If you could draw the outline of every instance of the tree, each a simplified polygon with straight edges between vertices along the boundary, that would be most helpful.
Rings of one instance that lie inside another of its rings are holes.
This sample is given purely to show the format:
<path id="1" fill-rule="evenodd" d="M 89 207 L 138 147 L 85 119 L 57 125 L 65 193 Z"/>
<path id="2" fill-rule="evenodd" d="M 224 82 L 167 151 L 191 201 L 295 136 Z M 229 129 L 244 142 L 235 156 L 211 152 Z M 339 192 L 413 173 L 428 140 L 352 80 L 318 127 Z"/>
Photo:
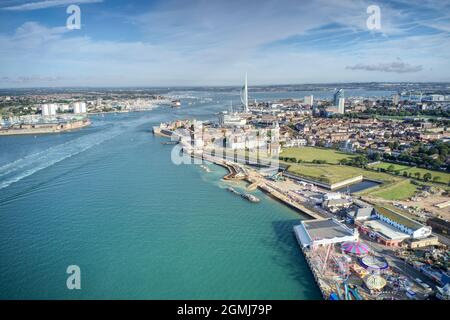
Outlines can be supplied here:
<path id="1" fill-rule="evenodd" d="M 419 178 L 420 180 L 421 175 L 420 172 L 415 172 L 414 174 L 418 180 Z"/>
<path id="2" fill-rule="evenodd" d="M 432 179 L 432 175 L 428 172 L 426 173 L 425 173 L 423 177 L 424 181 L 428 181 Z"/>
<path id="3" fill-rule="evenodd" d="M 389 165 L 387 169 L 388 172 L 390 172 L 394 171 L 395 167 L 394 165 Z"/>
<path id="4" fill-rule="evenodd" d="M 381 159 L 381 155 L 378 153 L 373 153 L 369 155 L 369 158 L 373 161 L 380 161 Z"/>

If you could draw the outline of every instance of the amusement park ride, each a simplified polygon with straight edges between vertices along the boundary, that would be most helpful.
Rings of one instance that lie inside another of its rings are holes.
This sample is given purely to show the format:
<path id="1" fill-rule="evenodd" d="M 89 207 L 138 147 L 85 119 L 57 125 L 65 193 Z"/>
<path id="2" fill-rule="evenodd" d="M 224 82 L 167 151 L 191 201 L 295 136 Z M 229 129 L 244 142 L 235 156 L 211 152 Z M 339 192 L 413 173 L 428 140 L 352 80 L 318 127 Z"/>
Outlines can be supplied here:
<path id="1" fill-rule="evenodd" d="M 338 254 L 334 244 L 330 244 L 324 247 L 312 248 L 311 252 L 312 260 L 316 262 L 319 270 L 324 276 L 333 278 L 335 279 L 334 283 L 336 292 L 331 292 L 329 298 L 331 300 L 363 300 L 363 298 L 360 294 L 357 287 L 347 282 L 352 271 L 363 275 L 367 274 L 367 271 L 357 265 L 351 263 L 351 258 L 342 254 Z"/>

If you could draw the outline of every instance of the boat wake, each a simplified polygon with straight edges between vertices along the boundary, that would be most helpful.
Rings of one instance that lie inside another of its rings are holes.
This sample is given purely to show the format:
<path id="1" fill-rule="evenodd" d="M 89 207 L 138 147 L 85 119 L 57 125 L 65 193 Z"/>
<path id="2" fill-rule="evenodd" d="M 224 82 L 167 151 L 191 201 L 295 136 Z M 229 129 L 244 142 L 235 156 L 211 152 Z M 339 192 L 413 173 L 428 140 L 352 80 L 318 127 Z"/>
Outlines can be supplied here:
<path id="1" fill-rule="evenodd" d="M 94 133 L 87 134 L 81 137 L 75 139 L 19 159 L 0 167 L 0 190 L 5 188 L 16 182 L 21 180 L 64 160 L 81 153 L 89 149 L 115 137 L 122 133 L 128 129 L 145 122 L 142 118 L 141 120 L 131 121 L 127 123 L 121 123 Z"/>

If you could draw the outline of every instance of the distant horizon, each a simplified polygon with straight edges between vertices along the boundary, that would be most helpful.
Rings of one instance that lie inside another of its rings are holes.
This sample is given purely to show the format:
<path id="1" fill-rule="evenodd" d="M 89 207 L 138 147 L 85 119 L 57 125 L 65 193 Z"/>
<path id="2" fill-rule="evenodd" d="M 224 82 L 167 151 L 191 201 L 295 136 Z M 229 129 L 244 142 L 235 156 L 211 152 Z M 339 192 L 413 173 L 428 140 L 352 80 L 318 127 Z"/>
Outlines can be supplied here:
<path id="1" fill-rule="evenodd" d="M 45 89 L 170 89 L 201 88 L 234 88 L 239 89 L 243 86 L 240 83 L 235 85 L 172 85 L 168 86 L 158 85 L 141 85 L 137 86 L 129 85 L 118 85 L 112 86 L 98 85 L 94 85 L 54 86 L 15 87 L 0 87 L 0 90 L 22 90 Z M 396 82 L 380 81 L 363 82 L 359 81 L 353 82 L 327 82 L 293 83 L 283 83 L 261 84 L 253 84 L 249 83 L 249 91 L 251 88 L 274 87 L 285 87 L 306 86 L 310 85 L 315 86 L 339 85 L 343 86 L 348 85 L 368 85 L 372 84 L 383 85 L 383 84 L 398 85 L 432 84 L 449 85 L 448 89 L 450 90 L 450 81 L 400 81 Z"/>

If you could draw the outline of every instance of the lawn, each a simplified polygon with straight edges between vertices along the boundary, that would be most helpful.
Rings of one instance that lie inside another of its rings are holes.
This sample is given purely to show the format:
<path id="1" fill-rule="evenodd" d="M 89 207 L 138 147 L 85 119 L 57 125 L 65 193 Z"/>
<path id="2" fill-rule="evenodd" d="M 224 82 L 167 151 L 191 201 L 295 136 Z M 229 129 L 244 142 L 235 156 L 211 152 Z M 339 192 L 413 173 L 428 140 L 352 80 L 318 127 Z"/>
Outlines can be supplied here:
<path id="1" fill-rule="evenodd" d="M 322 182 L 332 184 L 344 180 L 349 179 L 362 174 L 361 169 L 353 167 L 347 166 L 338 165 L 318 164 L 305 164 L 291 164 L 288 171 L 298 175 L 302 177 L 317 180 Z"/>
<path id="2" fill-rule="evenodd" d="M 305 162 L 311 162 L 314 160 L 324 160 L 331 164 L 338 164 L 340 160 L 345 159 L 349 159 L 355 157 L 355 155 L 346 153 L 331 149 L 320 148 L 314 147 L 296 147 L 294 148 L 285 148 L 280 155 L 280 157 L 287 157 L 296 158 L 297 160 L 301 160 Z"/>
<path id="3" fill-rule="evenodd" d="M 379 162 L 381 163 L 371 166 L 374 168 L 378 168 L 387 169 L 391 164 L 394 168 L 394 172 L 395 171 L 399 170 L 401 176 L 405 170 L 408 174 L 411 173 L 413 178 L 415 178 L 415 173 L 418 172 L 420 173 L 421 180 L 422 179 L 425 173 L 430 173 L 432 177 L 432 180 L 435 176 L 440 178 L 437 182 L 448 184 L 450 181 L 450 174 L 443 172 L 436 171 L 430 170 L 404 165 L 393 164 L 386 162 Z"/>
<path id="4" fill-rule="evenodd" d="M 411 183 L 410 179 L 405 179 L 401 181 L 388 186 L 379 188 L 372 191 L 370 193 L 371 196 L 382 198 L 386 200 L 402 200 L 407 199 L 411 197 L 415 194 L 417 190 L 417 186 Z"/>

